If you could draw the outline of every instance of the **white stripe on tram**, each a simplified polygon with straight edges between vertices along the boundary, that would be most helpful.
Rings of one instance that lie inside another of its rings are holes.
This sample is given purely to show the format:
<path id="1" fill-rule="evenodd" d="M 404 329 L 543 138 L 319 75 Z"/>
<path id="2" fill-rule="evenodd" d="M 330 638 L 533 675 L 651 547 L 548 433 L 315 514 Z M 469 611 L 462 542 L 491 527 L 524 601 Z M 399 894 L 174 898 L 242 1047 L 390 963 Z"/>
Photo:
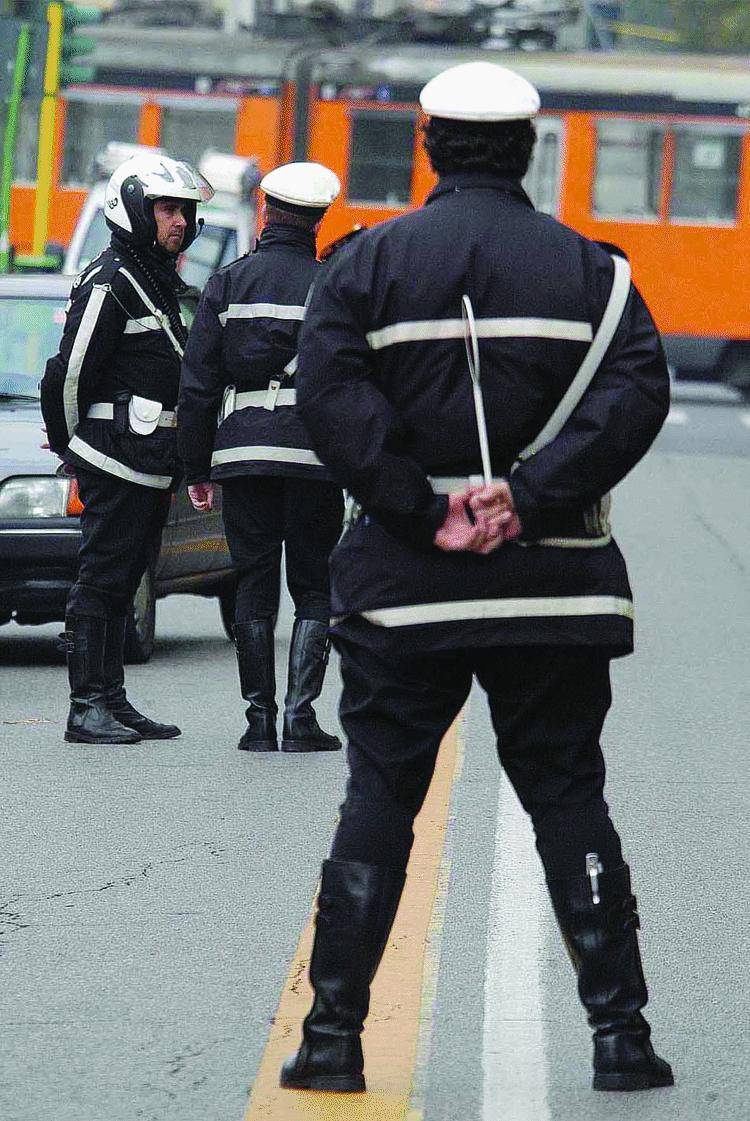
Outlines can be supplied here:
<path id="1" fill-rule="evenodd" d="M 540 963 L 543 956 L 544 926 L 542 916 L 548 912 L 543 874 L 533 843 L 531 825 L 504 773 L 500 781 L 486 953 L 482 1058 L 483 1086 L 481 1121 L 551 1121 L 548 1093 L 549 1076 L 546 1052 Z"/>
<path id="2" fill-rule="evenodd" d="M 68 433 L 71 437 L 79 421 L 78 388 L 81 371 L 107 291 L 104 287 L 94 285 L 76 334 L 67 367 L 63 388 L 63 407 Z"/>
<path id="3" fill-rule="evenodd" d="M 220 313 L 218 317 L 222 326 L 226 326 L 227 321 L 231 319 L 245 319 L 268 318 L 283 320 L 302 321 L 306 310 L 304 305 L 291 305 L 259 302 L 247 304 L 229 304 L 226 311 Z"/>
<path id="4" fill-rule="evenodd" d="M 682 425 L 687 423 L 688 417 L 686 411 L 681 409 L 671 408 L 670 409 L 666 418 L 666 423 L 677 425 Z"/>
<path id="5" fill-rule="evenodd" d="M 633 602 L 628 599 L 612 596 L 579 596 L 559 597 L 551 596 L 508 599 L 482 599 L 421 604 L 365 610 L 356 613 L 374 624 L 388 627 L 407 626 L 481 619 L 524 618 L 617 615 L 632 619 L 634 615 Z"/>
<path id="6" fill-rule="evenodd" d="M 507 338 L 514 337 L 552 339 L 581 342 L 590 342 L 593 337 L 591 324 L 586 322 L 541 318 L 485 318 L 476 319 L 477 334 L 479 338 Z M 367 333 L 366 337 L 371 349 L 378 350 L 398 343 L 432 341 L 464 338 L 464 325 L 462 319 L 437 319 L 396 323 Z"/>
<path id="7" fill-rule="evenodd" d="M 213 454 L 211 461 L 212 466 L 235 462 L 256 461 L 278 462 L 316 466 L 322 466 L 321 460 L 309 449 L 266 446 L 244 446 L 216 450 Z"/>

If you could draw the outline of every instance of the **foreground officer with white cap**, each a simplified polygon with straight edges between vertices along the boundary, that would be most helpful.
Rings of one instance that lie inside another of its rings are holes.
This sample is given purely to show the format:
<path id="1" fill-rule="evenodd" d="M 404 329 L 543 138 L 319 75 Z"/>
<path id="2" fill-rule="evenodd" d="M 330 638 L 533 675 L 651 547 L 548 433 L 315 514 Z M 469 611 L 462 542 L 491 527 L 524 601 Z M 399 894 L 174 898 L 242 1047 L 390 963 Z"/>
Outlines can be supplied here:
<path id="1" fill-rule="evenodd" d="M 425 207 L 360 235 L 333 263 L 315 291 L 301 337 L 298 404 L 316 451 L 364 511 L 331 555 L 333 636 L 342 661 L 341 719 L 349 740 L 350 778 L 330 857 L 323 869 L 310 974 L 315 996 L 299 1052 L 282 1070 L 282 1086 L 347 1091 L 365 1089 L 360 1035 L 375 973 L 401 896 L 416 816 L 426 793 L 441 740 L 467 699 L 474 675 L 488 695 L 500 760 L 532 820 L 555 911 L 578 976 L 579 992 L 594 1031 L 594 1089 L 634 1090 L 673 1084 L 670 1066 L 654 1054 L 642 1010 L 647 998 L 637 939 L 638 916 L 620 843 L 603 797 L 604 767 L 599 737 L 610 702 L 609 661 L 632 651 L 632 601 L 624 560 L 610 533 L 608 492 L 642 458 L 668 414 L 669 380 L 660 341 L 644 303 L 630 281 L 627 262 L 533 209 L 521 186 L 533 147 L 538 91 L 512 71 L 481 62 L 449 69 L 422 90 L 427 153 L 440 178 Z M 483 458 L 466 352 L 481 369 L 489 453 L 497 479 L 473 484 Z"/>
<path id="2" fill-rule="evenodd" d="M 191 499 L 197 510 L 211 508 L 215 481 L 222 485 L 222 511 L 227 541 L 238 576 L 234 632 L 243 698 L 247 701 L 247 727 L 237 747 L 245 751 L 277 751 L 274 627 L 279 605 L 281 551 L 284 544 L 287 581 L 295 606 L 281 749 L 292 752 L 327 751 L 341 748 L 340 740 L 319 728 L 312 705 L 321 692 L 330 646 L 328 557 L 341 531 L 343 494 L 313 451 L 295 408 L 295 381 L 297 338 L 311 285 L 319 267 L 316 257 L 316 232 L 326 210 L 340 192 L 338 178 L 327 168 L 317 163 L 294 163 L 274 169 L 259 184 L 266 196 L 263 231 L 254 251 L 216 273 L 205 287 L 184 357 L 179 402 L 179 444 Z"/>

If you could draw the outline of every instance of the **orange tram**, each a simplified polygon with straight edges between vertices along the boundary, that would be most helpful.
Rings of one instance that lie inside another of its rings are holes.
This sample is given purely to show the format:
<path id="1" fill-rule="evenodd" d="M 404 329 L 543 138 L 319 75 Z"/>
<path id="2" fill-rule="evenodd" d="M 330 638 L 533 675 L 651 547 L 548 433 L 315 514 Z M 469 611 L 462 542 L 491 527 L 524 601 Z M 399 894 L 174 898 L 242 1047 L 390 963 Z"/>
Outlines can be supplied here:
<path id="1" fill-rule="evenodd" d="M 344 190 L 324 222 L 322 245 L 359 223 L 370 225 L 420 205 L 434 181 L 420 142 L 418 91 L 428 79 L 448 65 L 481 57 L 515 68 L 538 86 L 543 99 L 534 158 L 525 184 L 536 206 L 590 237 L 620 245 L 629 254 L 637 281 L 665 338 L 671 365 L 684 376 L 714 375 L 750 391 L 750 63 L 745 59 L 671 55 L 515 53 L 430 46 L 358 45 L 343 48 L 275 42 L 213 32 L 96 29 L 97 82 L 61 92 L 50 240 L 66 244 L 86 194 L 95 152 L 111 139 L 157 145 L 196 161 L 207 148 L 257 156 L 262 171 L 287 160 L 315 159 L 336 170 Z M 31 226 L 34 183 L 20 181 L 14 186 L 12 238 L 18 246 Z"/>

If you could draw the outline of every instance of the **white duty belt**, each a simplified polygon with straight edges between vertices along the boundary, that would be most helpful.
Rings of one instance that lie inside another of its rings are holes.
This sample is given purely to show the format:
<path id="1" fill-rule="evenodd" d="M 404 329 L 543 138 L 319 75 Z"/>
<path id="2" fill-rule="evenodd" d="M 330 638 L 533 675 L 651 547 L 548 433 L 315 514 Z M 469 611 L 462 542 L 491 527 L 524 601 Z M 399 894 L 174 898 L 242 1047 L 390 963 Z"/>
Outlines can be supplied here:
<path id="1" fill-rule="evenodd" d="M 113 403 L 103 402 L 91 404 L 87 412 L 87 417 L 91 419 L 108 420 L 113 420 L 114 407 Z M 177 428 L 177 423 L 176 411 L 171 410 L 161 410 L 156 423 L 156 427 L 169 428 Z"/>
<path id="2" fill-rule="evenodd" d="M 472 475 L 468 476 L 427 476 L 435 494 L 445 494 L 464 493 L 468 487 L 481 487 L 485 485 L 483 475 Z M 493 483 L 498 483 L 506 481 L 501 477 L 493 477 Z"/>
<path id="3" fill-rule="evenodd" d="M 263 408 L 272 412 L 277 406 L 287 407 L 296 405 L 296 390 L 292 388 L 282 389 L 279 383 L 275 378 L 266 390 L 237 392 L 233 386 L 229 386 L 225 390 L 219 417 L 219 423 L 223 423 L 233 412 L 249 408 Z"/>

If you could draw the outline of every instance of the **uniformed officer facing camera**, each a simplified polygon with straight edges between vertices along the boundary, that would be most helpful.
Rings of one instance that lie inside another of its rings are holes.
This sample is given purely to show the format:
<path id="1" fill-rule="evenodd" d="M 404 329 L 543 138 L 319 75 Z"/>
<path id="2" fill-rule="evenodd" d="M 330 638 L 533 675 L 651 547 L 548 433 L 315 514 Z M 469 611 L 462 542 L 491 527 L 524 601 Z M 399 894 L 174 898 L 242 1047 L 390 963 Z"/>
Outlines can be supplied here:
<path id="1" fill-rule="evenodd" d="M 215 274 L 205 286 L 184 358 L 179 403 L 179 443 L 193 504 L 198 510 L 212 507 L 214 482 L 221 483 L 224 529 L 238 578 L 234 631 L 242 696 L 247 702 L 247 726 L 237 746 L 244 751 L 277 751 L 274 628 L 279 606 L 281 553 L 284 546 L 287 583 L 295 605 L 281 750 L 292 752 L 338 750 L 341 741 L 319 728 L 312 705 L 321 692 L 329 650 L 328 628 L 330 608 L 328 557 L 341 531 L 343 502 L 341 489 L 315 454 L 297 412 L 295 382 L 297 339 L 310 288 L 319 268 L 316 256 L 316 233 L 326 209 L 339 193 L 339 181 L 329 169 L 312 162 L 282 165 L 264 177 L 260 185 L 266 196 L 263 231 L 254 251 Z"/>
<path id="2" fill-rule="evenodd" d="M 123 661 L 126 615 L 142 576 L 157 552 L 178 473 L 175 412 L 181 355 L 187 334 L 177 297 L 187 288 L 176 273 L 177 255 L 195 239 L 203 220 L 196 217 L 197 204 L 214 195 L 210 185 L 189 165 L 163 156 L 146 154 L 131 158 L 115 170 L 105 192 L 105 218 L 112 233 L 111 246 L 86 268 L 74 284 L 59 353 L 48 361 L 41 388 L 42 407 L 50 446 L 75 473 L 82 502 L 80 568 L 67 602 L 66 635 L 71 704 L 65 739 L 75 742 L 123 744 L 179 736 L 179 727 L 157 723 L 137 712 L 125 697 Z"/>
<path id="3" fill-rule="evenodd" d="M 609 529 L 608 493 L 644 455 L 668 414 L 669 380 L 660 341 L 625 260 L 534 210 L 521 185 L 534 146 L 538 93 L 512 71 L 479 61 L 446 70 L 422 90 L 426 149 L 440 180 L 423 208 L 363 233 L 333 261 L 314 292 L 300 340 L 298 403 L 315 451 L 364 510 L 331 557 L 333 636 L 342 661 L 341 719 L 348 737 L 350 776 L 330 857 L 323 869 L 310 974 L 315 994 L 299 1053 L 282 1070 L 283 1086 L 350 1091 L 364 1089 L 360 1035 L 374 976 L 399 902 L 413 838 L 412 825 L 429 786 L 440 742 L 467 699 L 474 676 L 487 694 L 501 762 L 532 821 L 554 908 L 578 976 L 579 992 L 594 1031 L 594 1089 L 633 1090 L 672 1085 L 670 1066 L 654 1054 L 642 1010 L 648 997 L 637 942 L 638 917 L 629 874 L 603 794 L 605 771 L 599 737 L 610 702 L 609 661 L 632 651 L 632 603 L 625 563 Z"/>

